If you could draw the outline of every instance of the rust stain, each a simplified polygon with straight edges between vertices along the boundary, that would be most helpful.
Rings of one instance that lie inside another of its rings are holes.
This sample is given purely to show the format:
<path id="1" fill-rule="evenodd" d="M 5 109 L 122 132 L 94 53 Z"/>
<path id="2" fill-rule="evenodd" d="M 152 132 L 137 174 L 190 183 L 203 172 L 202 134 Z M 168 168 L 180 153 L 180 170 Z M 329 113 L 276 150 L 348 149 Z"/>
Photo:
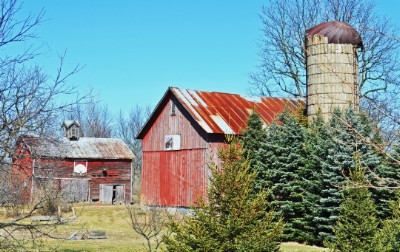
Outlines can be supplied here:
<path id="1" fill-rule="evenodd" d="M 236 94 L 213 92 L 195 91 L 171 87 L 170 90 L 180 101 L 185 100 L 181 103 L 189 113 L 196 116 L 194 118 L 202 127 L 202 123 L 206 124 L 208 130 L 204 129 L 209 133 L 232 134 L 241 134 L 242 130 L 247 128 L 247 120 L 250 112 L 254 110 L 258 112 L 266 125 L 271 124 L 275 119 L 277 114 L 281 113 L 286 109 L 295 110 L 300 105 L 305 105 L 304 100 L 291 98 L 254 97 L 248 97 Z"/>

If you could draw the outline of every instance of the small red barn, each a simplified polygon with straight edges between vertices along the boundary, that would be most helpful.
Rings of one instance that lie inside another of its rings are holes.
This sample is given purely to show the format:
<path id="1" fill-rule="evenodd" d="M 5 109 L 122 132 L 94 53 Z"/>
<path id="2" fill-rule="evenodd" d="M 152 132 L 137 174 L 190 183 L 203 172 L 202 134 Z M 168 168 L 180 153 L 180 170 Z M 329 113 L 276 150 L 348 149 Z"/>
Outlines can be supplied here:
<path id="1" fill-rule="evenodd" d="M 59 188 L 63 200 L 68 202 L 89 201 L 98 201 L 106 203 L 116 203 L 129 202 L 131 199 L 131 169 L 134 156 L 132 152 L 128 147 L 121 139 L 113 138 L 100 138 L 80 137 L 80 124 L 76 121 L 66 121 L 63 123 L 64 133 L 64 137 L 60 139 L 45 139 L 29 135 L 25 135 L 19 138 L 17 150 L 13 158 L 13 172 L 14 176 L 24 188 L 23 198 L 31 200 L 38 190 L 46 183 L 51 183 Z"/>
<path id="2" fill-rule="evenodd" d="M 284 108 L 295 109 L 305 105 L 303 100 L 296 99 L 253 97 L 248 97 L 236 94 L 196 91 L 171 87 L 167 91 L 136 138 L 142 139 L 143 160 L 142 165 L 142 197 L 145 204 L 150 205 L 184 207 L 194 206 L 196 201 L 206 195 L 208 176 L 209 178 L 208 164 L 212 161 L 218 163 L 217 154 L 219 148 L 224 145 L 226 134 L 240 135 L 242 130 L 246 128 L 246 121 L 252 111 L 257 111 L 266 125 L 270 124 Z"/>

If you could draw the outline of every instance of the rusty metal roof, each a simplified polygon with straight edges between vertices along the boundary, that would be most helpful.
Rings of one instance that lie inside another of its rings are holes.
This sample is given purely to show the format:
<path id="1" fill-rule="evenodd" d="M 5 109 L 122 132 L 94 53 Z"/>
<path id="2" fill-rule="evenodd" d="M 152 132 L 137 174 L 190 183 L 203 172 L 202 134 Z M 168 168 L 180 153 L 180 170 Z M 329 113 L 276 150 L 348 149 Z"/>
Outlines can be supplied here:
<path id="1" fill-rule="evenodd" d="M 312 36 L 318 34 L 328 37 L 328 43 L 341 44 L 352 44 L 358 47 L 363 47 L 362 39 L 360 35 L 355 28 L 344 22 L 333 21 L 331 22 L 324 22 L 317 25 L 307 30 L 306 31 L 306 36 Z"/>
<path id="2" fill-rule="evenodd" d="M 28 137 L 25 136 L 23 140 L 30 150 L 32 155 L 50 157 L 84 159 L 133 159 L 134 155 L 127 145 L 121 139 L 115 138 L 96 138 L 82 137 L 77 140 L 72 141 L 67 138 L 55 139 L 44 139 L 37 137 L 30 136 Z"/>
<path id="3" fill-rule="evenodd" d="M 161 110 L 161 108 L 171 94 L 178 100 L 205 132 L 209 133 L 224 134 L 241 134 L 243 129 L 247 128 L 247 119 L 252 111 L 256 111 L 260 116 L 266 125 L 270 124 L 275 120 L 277 115 L 285 110 L 285 108 L 292 109 L 298 109 L 300 106 L 305 107 L 304 99 L 263 97 L 252 97 L 235 94 L 216 92 L 211 92 L 199 91 L 170 87 L 167 91 L 162 99 L 159 103 L 151 116 L 137 136 L 138 139 L 142 139 Z"/>

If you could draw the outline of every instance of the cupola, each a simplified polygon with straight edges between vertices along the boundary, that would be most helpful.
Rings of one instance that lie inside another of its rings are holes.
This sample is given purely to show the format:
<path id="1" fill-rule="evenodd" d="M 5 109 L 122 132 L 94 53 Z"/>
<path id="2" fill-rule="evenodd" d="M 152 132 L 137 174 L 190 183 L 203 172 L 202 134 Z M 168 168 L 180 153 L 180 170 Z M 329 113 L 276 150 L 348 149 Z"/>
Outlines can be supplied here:
<path id="1" fill-rule="evenodd" d="M 79 140 L 80 134 L 80 125 L 78 121 L 76 120 L 65 120 L 62 125 L 62 127 L 64 130 L 64 137 L 68 138 L 70 140 Z"/>

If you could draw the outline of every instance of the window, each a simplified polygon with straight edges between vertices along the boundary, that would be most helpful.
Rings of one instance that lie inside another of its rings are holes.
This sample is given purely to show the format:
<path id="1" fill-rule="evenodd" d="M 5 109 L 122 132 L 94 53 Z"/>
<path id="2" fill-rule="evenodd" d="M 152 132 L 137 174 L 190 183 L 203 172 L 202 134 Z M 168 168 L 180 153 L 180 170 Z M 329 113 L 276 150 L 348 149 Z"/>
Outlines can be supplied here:
<path id="1" fill-rule="evenodd" d="M 164 142 L 164 150 L 180 150 L 180 135 L 165 135 Z"/>

